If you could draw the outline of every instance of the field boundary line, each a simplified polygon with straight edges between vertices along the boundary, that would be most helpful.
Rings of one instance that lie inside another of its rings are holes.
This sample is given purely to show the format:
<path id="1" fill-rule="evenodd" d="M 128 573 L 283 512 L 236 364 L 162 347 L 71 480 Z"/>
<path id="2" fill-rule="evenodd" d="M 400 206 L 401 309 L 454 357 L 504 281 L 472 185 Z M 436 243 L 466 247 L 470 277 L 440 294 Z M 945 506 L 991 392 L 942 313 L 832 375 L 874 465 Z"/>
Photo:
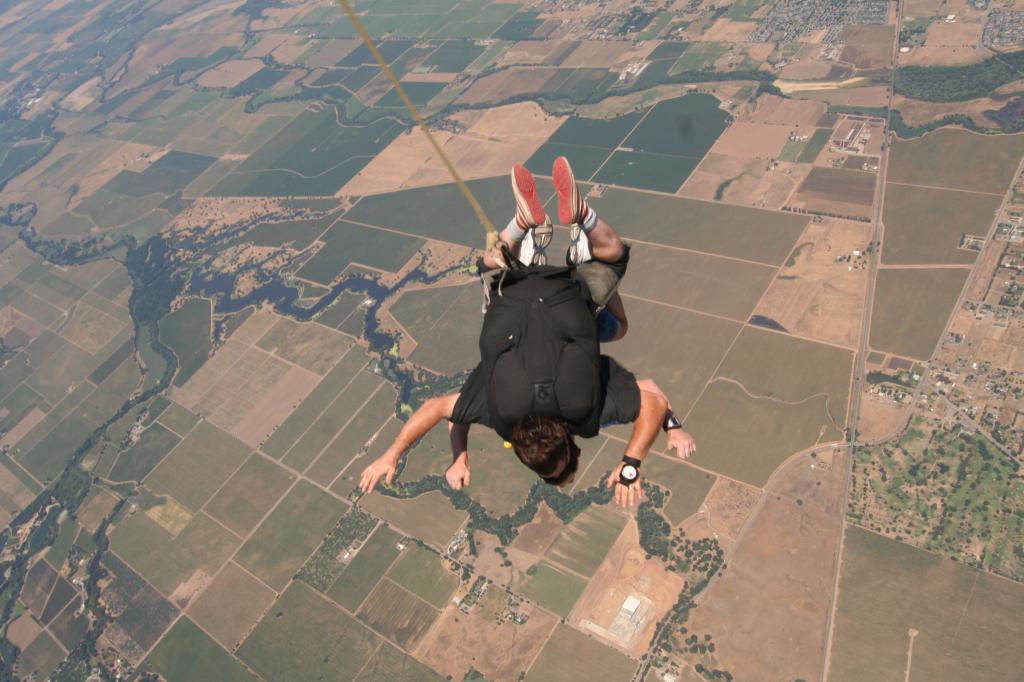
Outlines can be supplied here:
<path id="1" fill-rule="evenodd" d="M 302 472 L 303 476 L 322 458 L 327 449 L 336 442 L 338 437 L 352 422 L 362 411 L 365 406 L 381 391 L 384 386 L 391 383 L 375 375 L 379 382 L 371 393 L 349 417 L 341 427 L 335 433 L 328 442 L 317 454 L 313 461 Z M 326 487 L 330 488 L 349 465 L 345 465 L 332 479 Z M 383 427 L 394 416 L 389 414 L 382 425 L 374 432 L 376 436 Z M 354 454 L 349 463 L 357 457 Z M 344 391 L 339 394 L 339 399 Z"/>
<path id="2" fill-rule="evenodd" d="M 740 480 L 729 475 L 712 470 L 700 465 L 693 463 L 688 459 L 682 459 L 651 447 L 650 452 L 658 456 L 677 462 L 681 462 L 704 473 L 740 484 L 746 487 L 760 491 L 764 489 L 749 482 Z M 614 435 L 605 431 L 605 435 L 610 439 L 623 444 L 628 444 L 628 440 Z"/>
<path id="3" fill-rule="evenodd" d="M 1006 193 L 997 193 L 951 187 L 947 187 L 941 186 L 899 182 L 891 180 L 887 180 L 886 185 L 893 185 L 935 190 L 942 191 L 951 191 L 971 194 L 975 194 L 1003 198 Z"/>
<path id="4" fill-rule="evenodd" d="M 579 485 L 579 482 L 583 480 L 591 467 L 595 464 L 598 457 L 608 444 L 610 440 L 606 434 L 602 434 L 605 438 L 605 440 L 590 459 L 590 461 L 586 466 L 583 471 L 579 473 L 577 482 L 576 480 L 570 492 L 574 493 Z"/>
<path id="5" fill-rule="evenodd" d="M 615 146 L 610 149 L 608 155 L 589 177 L 587 182 L 592 182 L 592 180 L 600 172 L 610 159 L 626 140 L 631 136 L 657 105 L 657 103 L 649 108 L 632 128 L 617 142 Z"/>
<path id="6" fill-rule="evenodd" d="M 974 268 L 974 264 L 955 264 L 951 263 L 937 264 L 881 264 L 877 265 L 879 270 L 921 270 L 944 269 L 965 269 L 970 270 Z"/>

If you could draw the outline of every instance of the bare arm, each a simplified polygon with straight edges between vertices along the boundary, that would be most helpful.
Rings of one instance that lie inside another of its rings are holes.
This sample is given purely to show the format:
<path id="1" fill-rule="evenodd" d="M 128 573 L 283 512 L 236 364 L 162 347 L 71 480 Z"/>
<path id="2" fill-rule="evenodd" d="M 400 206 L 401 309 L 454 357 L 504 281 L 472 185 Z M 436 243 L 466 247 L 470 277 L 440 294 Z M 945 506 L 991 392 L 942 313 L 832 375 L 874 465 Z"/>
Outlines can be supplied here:
<path id="1" fill-rule="evenodd" d="M 682 459 L 686 459 L 696 451 L 696 444 L 692 436 L 684 430 L 676 428 L 667 432 L 667 449 L 671 450 L 675 450 L 677 455 Z M 653 380 L 649 379 L 641 379 L 637 383 L 641 390 L 659 395 L 666 401 L 667 408 L 666 417 L 672 414 L 672 408 L 667 396 Z"/>
<path id="2" fill-rule="evenodd" d="M 627 456 L 640 460 L 644 459 L 657 436 L 665 417 L 668 407 L 668 400 L 661 394 L 641 389 L 639 414 L 634 424 L 633 431 L 625 452 Z M 644 498 L 639 481 L 627 486 L 618 482 L 622 463 L 613 470 L 607 481 L 608 487 L 614 487 L 616 504 L 630 506 Z"/>
<path id="3" fill-rule="evenodd" d="M 401 457 L 410 446 L 421 438 L 441 420 L 451 417 L 459 394 L 452 394 L 428 399 L 418 408 L 405 424 L 387 451 L 363 471 L 359 487 L 365 493 L 371 492 L 383 477 L 389 486 L 394 479 L 398 462 Z"/>
<path id="4" fill-rule="evenodd" d="M 471 425 L 450 423 L 449 428 L 450 441 L 454 463 L 446 470 L 446 480 L 453 489 L 458 490 L 470 483 L 470 468 L 468 452 L 468 436 Z"/>

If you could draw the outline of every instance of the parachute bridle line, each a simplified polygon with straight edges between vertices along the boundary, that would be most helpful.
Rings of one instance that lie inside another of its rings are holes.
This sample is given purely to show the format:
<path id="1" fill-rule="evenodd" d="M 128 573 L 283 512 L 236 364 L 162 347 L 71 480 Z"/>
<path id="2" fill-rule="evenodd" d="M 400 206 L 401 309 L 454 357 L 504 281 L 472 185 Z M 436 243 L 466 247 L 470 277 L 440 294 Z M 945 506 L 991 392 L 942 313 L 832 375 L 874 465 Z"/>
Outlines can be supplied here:
<path id="1" fill-rule="evenodd" d="M 487 233 L 489 246 L 496 239 L 497 231 L 474 195 L 431 132 L 421 114 L 402 88 L 397 77 L 379 51 L 371 37 L 347 0 L 337 0 L 361 39 L 391 84 L 413 119 L 442 161 L 462 193 L 474 211 L 481 225 Z"/>

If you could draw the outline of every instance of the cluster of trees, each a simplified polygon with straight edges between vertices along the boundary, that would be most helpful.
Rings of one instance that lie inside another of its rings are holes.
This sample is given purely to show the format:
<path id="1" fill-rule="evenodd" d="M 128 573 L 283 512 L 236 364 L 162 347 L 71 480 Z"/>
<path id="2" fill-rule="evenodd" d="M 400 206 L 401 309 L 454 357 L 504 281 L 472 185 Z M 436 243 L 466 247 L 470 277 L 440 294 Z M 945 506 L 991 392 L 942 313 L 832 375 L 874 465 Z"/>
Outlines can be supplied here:
<path id="1" fill-rule="evenodd" d="M 945 66 L 937 67 L 909 66 L 897 68 L 894 75 L 895 92 L 908 97 L 925 101 L 942 102 L 964 101 L 988 96 L 999 87 L 1019 79 L 1024 62 L 1024 51 L 997 55 L 978 63 L 960 66 Z"/>

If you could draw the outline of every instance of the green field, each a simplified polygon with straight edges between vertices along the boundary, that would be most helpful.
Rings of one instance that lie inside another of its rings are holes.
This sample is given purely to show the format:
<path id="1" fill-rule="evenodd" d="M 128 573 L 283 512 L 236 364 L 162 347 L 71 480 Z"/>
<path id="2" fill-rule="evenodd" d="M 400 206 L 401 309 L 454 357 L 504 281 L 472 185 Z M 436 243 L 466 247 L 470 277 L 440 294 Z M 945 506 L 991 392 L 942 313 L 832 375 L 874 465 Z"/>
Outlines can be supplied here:
<path id="1" fill-rule="evenodd" d="M 910 680 L 1014 680 L 1024 668 L 1024 651 L 1019 645 L 1020 612 L 1024 607 L 1024 589 L 1021 585 L 962 565 L 851 525 L 847 528 L 829 678 L 835 680 L 904 680 L 911 629 L 918 632 L 913 641 Z"/>
<path id="2" fill-rule="evenodd" d="M 609 189 L 601 198 L 589 200 L 601 217 L 614 227 L 627 239 L 633 239 L 750 260 L 771 265 L 779 265 L 784 262 L 807 222 L 807 217 L 682 198 L 659 196 L 622 189 Z"/>
<path id="3" fill-rule="evenodd" d="M 832 130 L 828 128 L 817 128 L 800 152 L 796 160 L 798 163 L 812 163 L 827 143 L 830 137 Z"/>
<path id="4" fill-rule="evenodd" d="M 1002 194 L 1009 186 L 1024 150 L 1024 135 L 981 135 L 961 129 L 943 128 L 913 140 L 897 140 L 893 145 L 890 156 L 887 180 L 891 182 L 952 188 Z"/>
<path id="5" fill-rule="evenodd" d="M 146 477 L 146 485 L 156 493 L 169 495 L 193 511 L 198 510 L 244 461 L 250 452 L 247 446 L 211 424 L 203 421 Z"/>
<path id="6" fill-rule="evenodd" d="M 470 41 L 450 40 L 445 43 L 424 60 L 423 66 L 434 66 L 437 72 L 460 73 L 482 54 L 485 48 Z"/>
<path id="7" fill-rule="evenodd" d="M 998 196 L 894 184 L 890 183 L 886 185 L 883 218 L 885 229 L 882 257 L 885 264 L 920 264 L 973 263 L 977 256 L 977 252 L 958 248 L 964 234 L 983 236 L 987 234 L 1001 201 Z"/>
<path id="8" fill-rule="evenodd" d="M 568 145 L 595 147 L 610 150 L 616 148 L 641 120 L 643 113 L 635 112 L 607 119 L 599 119 L 576 116 L 569 117 L 549 139 L 550 142 Z"/>
<path id="9" fill-rule="evenodd" d="M 199 422 L 199 417 L 176 403 L 172 402 L 158 417 L 159 422 L 176 433 L 183 436 L 187 434 Z"/>
<path id="10" fill-rule="evenodd" d="M 205 511 L 230 529 L 243 537 L 256 526 L 266 513 L 285 493 L 295 479 L 295 476 L 262 455 L 254 453 L 231 477 L 205 506 Z"/>
<path id="11" fill-rule="evenodd" d="M 480 289 L 478 284 L 470 283 L 460 287 L 456 299 L 435 321 L 430 330 L 419 337 L 417 346 L 410 357 L 410 361 L 443 374 L 454 374 L 463 370 L 471 369 L 479 360 L 479 330 L 483 318 L 480 311 Z"/>
<path id="12" fill-rule="evenodd" d="M 198 298 L 188 300 L 178 309 L 161 320 L 160 329 L 160 340 L 172 348 L 179 361 L 179 370 L 174 379 L 175 386 L 182 386 L 208 358 L 211 351 L 211 302 L 207 299 Z"/>
<path id="13" fill-rule="evenodd" d="M 400 530 L 441 549 L 445 548 L 466 517 L 466 512 L 455 509 L 441 492 L 433 491 L 405 501 L 375 494 L 363 499 L 361 506 L 368 511 L 386 520 Z M 354 482 L 346 482 L 349 489 L 354 486 Z"/>
<path id="14" fill-rule="evenodd" d="M 445 679 L 423 664 L 389 644 L 384 644 L 364 667 L 354 682 L 394 682 L 399 680 L 403 682 L 440 682 Z"/>
<path id="15" fill-rule="evenodd" d="M 346 218 L 352 221 L 416 234 L 422 237 L 442 240 L 477 248 L 482 244 L 482 229 L 476 215 L 454 183 L 407 190 L 365 197 L 346 214 Z M 498 177 L 466 182 L 494 224 L 503 224 L 514 214 L 515 206 L 509 187 L 507 174 Z"/>
<path id="16" fill-rule="evenodd" d="M 671 250 L 645 244 L 634 244 L 631 253 L 631 262 L 637 266 L 630 269 L 622 285 L 623 293 L 743 321 L 747 319 L 777 271 L 773 267 L 725 259 L 683 251 Z"/>
<path id="17" fill-rule="evenodd" d="M 308 469 L 309 478 L 322 485 L 330 485 L 336 477 L 355 456 L 361 447 L 387 420 L 394 412 L 395 392 L 381 378 L 367 372 L 360 372 L 331 405 L 309 429 L 284 458 L 283 463 L 298 469 Z"/>
<path id="18" fill-rule="evenodd" d="M 49 679 L 50 675 L 65 658 L 65 654 L 55 639 L 47 631 L 41 631 L 21 655 L 18 664 L 18 672 L 26 678 L 32 673 L 36 674 L 35 679 Z"/>
<path id="19" fill-rule="evenodd" d="M 604 147 L 576 145 L 556 142 L 549 140 L 540 147 L 524 164 L 533 173 L 539 175 L 551 175 L 554 161 L 558 156 L 564 156 L 570 160 L 575 176 L 582 180 L 591 178 L 612 151 Z"/>
<path id="20" fill-rule="evenodd" d="M 595 639 L 564 624 L 557 626 L 525 678 L 526 682 L 567 682 L 571 680 L 599 679 L 604 680 L 630 680 L 638 666 L 637 662 L 611 648 L 600 643 Z"/>
<path id="21" fill-rule="evenodd" d="M 239 540 L 202 513 L 196 515 L 177 536 L 172 536 L 140 510 L 118 523 L 111 535 L 111 546 L 120 556 L 165 595 L 170 596 L 180 584 L 191 578 L 196 570 L 201 570 L 208 575 L 213 575 L 229 558 L 239 544 Z"/>
<path id="22" fill-rule="evenodd" d="M 258 678 L 217 644 L 188 618 L 180 618 L 140 666 L 140 670 L 159 674 L 168 682 L 191 682 L 197 680 L 215 680 L 222 682 L 250 681 L 255 682 Z"/>
<path id="23" fill-rule="evenodd" d="M 345 504 L 310 484 L 301 480 L 281 501 L 238 552 L 237 561 L 273 588 L 281 590 L 319 544 L 345 510 Z"/>
<path id="24" fill-rule="evenodd" d="M 709 386 L 686 419 L 685 427 L 693 436 L 698 444 L 697 452 L 690 459 L 694 464 L 757 486 L 763 486 L 773 471 L 789 456 L 815 444 L 831 427 L 824 396 L 808 399 L 796 405 L 790 405 L 767 398 L 752 399 L 735 384 L 717 381 Z M 729 415 L 723 422 L 722 415 Z"/>
<path id="25" fill-rule="evenodd" d="M 845 422 L 852 363 L 853 359 L 851 351 L 746 326 L 720 367 L 717 376 L 738 381 L 750 393 L 757 397 L 766 397 L 789 403 L 798 403 L 823 393 L 828 395 L 829 412 L 837 425 L 823 434 L 823 440 L 833 440 L 841 437 Z"/>
<path id="26" fill-rule="evenodd" d="M 715 477 L 685 464 L 680 460 L 652 455 L 645 460 L 642 469 L 643 476 L 648 480 L 668 488 L 671 494 L 668 502 L 662 511 L 675 526 L 697 512 L 715 481 Z"/>
<path id="27" fill-rule="evenodd" d="M 929 358 L 940 338 L 969 272 L 967 269 L 883 269 L 878 272 L 870 335 L 870 344 L 872 348 L 922 360 Z"/>
<path id="28" fill-rule="evenodd" d="M 658 102 L 621 145 L 637 151 L 701 158 L 711 147 L 732 120 L 730 115 L 719 107 L 720 101 L 712 95 L 700 93 Z M 680 59 L 686 59 L 694 50 L 692 45 Z"/>
<path id="29" fill-rule="evenodd" d="M 170 195 L 180 191 L 210 166 L 216 159 L 212 157 L 172 150 L 150 165 L 142 172 L 122 171 L 105 185 L 104 189 L 129 197 L 140 197 L 154 193 Z"/>
<path id="30" fill-rule="evenodd" d="M 418 107 L 425 107 L 433 97 L 440 93 L 445 87 L 445 83 L 413 82 L 402 83 L 402 88 L 408 98 Z M 396 90 L 392 89 L 377 102 L 376 106 L 383 107 L 405 107 Z"/>
<path id="31" fill-rule="evenodd" d="M 528 575 L 523 582 L 515 587 L 516 592 L 530 600 L 554 612 L 563 618 L 567 617 L 578 599 L 586 588 L 586 582 L 578 577 L 553 566 L 545 561 L 541 561 L 529 570 L 534 572 Z"/>
<path id="32" fill-rule="evenodd" d="M 672 65 L 671 73 L 678 73 L 706 69 L 713 69 L 715 62 L 729 51 L 729 44 L 718 42 L 698 42 L 689 44 L 679 59 Z"/>
<path id="33" fill-rule="evenodd" d="M 364 227 L 339 219 L 322 238 L 325 244 L 298 272 L 298 276 L 326 285 L 332 282 L 349 264 L 354 263 L 391 272 L 399 270 L 416 252 L 423 244 L 422 240 L 392 232 Z"/>
<path id="34" fill-rule="evenodd" d="M 298 439 L 331 403 L 352 379 L 359 370 L 366 366 L 370 358 L 360 347 L 352 347 L 335 366 L 276 430 L 262 446 L 262 451 L 278 459 L 285 455 Z"/>
<path id="35" fill-rule="evenodd" d="M 675 193 L 700 162 L 699 158 L 637 152 L 619 150 L 614 152 L 592 179 L 598 183 Z"/>
<path id="36" fill-rule="evenodd" d="M 387 578 L 383 578 L 363 604 L 358 614 L 358 618 L 406 650 L 412 650 L 439 615 L 439 612 L 423 601 Z"/>
<path id="37" fill-rule="evenodd" d="M 393 581 L 439 609 L 443 608 L 459 583 L 459 578 L 445 567 L 438 555 L 417 545 L 412 545 L 391 568 L 388 575 Z"/>
<path id="38" fill-rule="evenodd" d="M 275 599 L 275 593 L 230 561 L 217 575 L 207 588 L 190 604 L 187 614 L 207 632 L 231 651 L 235 647 Z"/>
<path id="39" fill-rule="evenodd" d="M 626 523 L 626 519 L 608 507 L 591 507 L 563 528 L 558 537 L 547 552 L 547 558 L 583 575 L 592 576 L 619 535 Z"/>
<path id="40" fill-rule="evenodd" d="M 262 678 L 277 680 L 320 680 L 324 682 L 342 682 L 353 679 L 359 670 L 371 657 L 379 641 L 377 637 L 363 626 L 303 583 L 295 582 L 285 592 L 238 650 L 238 656 L 252 667 Z"/>
<path id="41" fill-rule="evenodd" d="M 365 542 L 334 584 L 328 591 L 328 596 L 349 610 L 355 612 L 366 597 L 388 569 L 399 553 L 396 545 L 401 539 L 401 535 L 382 524 Z"/>

